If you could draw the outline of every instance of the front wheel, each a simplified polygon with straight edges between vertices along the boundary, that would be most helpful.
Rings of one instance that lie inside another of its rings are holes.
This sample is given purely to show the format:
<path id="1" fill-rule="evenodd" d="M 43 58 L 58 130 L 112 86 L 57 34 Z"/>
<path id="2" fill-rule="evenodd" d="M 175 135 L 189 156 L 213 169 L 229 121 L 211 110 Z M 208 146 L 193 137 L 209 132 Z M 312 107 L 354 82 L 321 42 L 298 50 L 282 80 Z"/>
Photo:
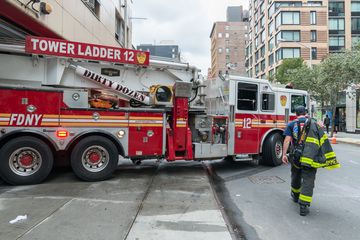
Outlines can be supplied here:
<path id="1" fill-rule="evenodd" d="M 273 166 L 277 166 L 282 164 L 282 159 L 283 143 L 284 139 L 279 133 L 275 133 L 271 135 L 265 140 L 263 147 L 262 158 L 262 162 L 264 165 Z"/>
<path id="2" fill-rule="evenodd" d="M 37 184 L 43 181 L 48 176 L 52 169 L 53 165 L 53 155 L 51 150 L 45 142 L 35 137 L 20 137 L 8 141 L 0 150 L 0 154 L 1 158 L 0 163 L 0 175 L 5 182 L 14 185 L 18 185 Z"/>
<path id="3" fill-rule="evenodd" d="M 118 162 L 118 152 L 116 147 L 111 141 L 106 138 L 98 136 L 91 136 L 83 139 L 78 142 L 74 148 L 71 154 L 71 165 L 74 172 L 76 176 L 83 180 L 88 181 L 99 181 L 107 179 L 111 177 L 112 173 L 116 170 Z"/>

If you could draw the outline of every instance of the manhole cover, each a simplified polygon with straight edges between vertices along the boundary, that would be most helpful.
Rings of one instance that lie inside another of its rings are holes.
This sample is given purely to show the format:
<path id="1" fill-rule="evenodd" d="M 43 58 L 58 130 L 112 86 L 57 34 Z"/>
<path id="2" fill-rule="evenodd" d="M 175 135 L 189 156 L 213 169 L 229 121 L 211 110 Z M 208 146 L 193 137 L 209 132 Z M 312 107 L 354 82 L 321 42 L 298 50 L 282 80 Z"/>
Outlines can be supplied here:
<path id="1" fill-rule="evenodd" d="M 255 184 L 269 184 L 280 183 L 284 183 L 285 181 L 279 177 L 277 176 L 252 176 L 248 177 L 251 182 Z"/>

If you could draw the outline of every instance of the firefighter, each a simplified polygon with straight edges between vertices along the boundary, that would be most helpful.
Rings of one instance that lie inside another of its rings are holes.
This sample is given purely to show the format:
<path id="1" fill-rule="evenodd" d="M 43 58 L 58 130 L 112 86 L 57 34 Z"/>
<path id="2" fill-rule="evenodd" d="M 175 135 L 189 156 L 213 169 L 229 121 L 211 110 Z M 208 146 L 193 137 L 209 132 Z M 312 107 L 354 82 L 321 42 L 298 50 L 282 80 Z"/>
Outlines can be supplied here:
<path id="1" fill-rule="evenodd" d="M 317 124 L 316 120 L 306 117 L 306 109 L 302 105 L 295 108 L 297 119 L 289 123 L 284 133 L 285 139 L 283 149 L 283 156 L 282 160 L 285 165 L 291 162 L 291 196 L 294 202 L 298 202 L 300 206 L 300 216 L 306 216 L 309 212 L 309 207 L 312 200 L 313 191 L 316 173 L 318 168 L 324 168 L 331 169 L 340 167 L 326 134 L 323 131 L 321 127 Z M 289 157 L 287 154 L 290 145 L 290 150 Z"/>

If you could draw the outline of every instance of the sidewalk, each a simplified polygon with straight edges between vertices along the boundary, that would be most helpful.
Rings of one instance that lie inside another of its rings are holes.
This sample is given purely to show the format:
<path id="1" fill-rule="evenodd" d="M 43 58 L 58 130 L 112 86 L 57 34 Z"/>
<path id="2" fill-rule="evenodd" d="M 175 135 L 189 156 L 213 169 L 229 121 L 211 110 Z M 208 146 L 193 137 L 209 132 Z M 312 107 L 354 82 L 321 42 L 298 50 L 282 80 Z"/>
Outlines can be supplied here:
<path id="1" fill-rule="evenodd" d="M 84 182 L 77 179 L 71 171 L 67 170 L 54 173 L 42 184 L 26 186 L 15 186 L 4 185 L 0 186 L 0 239 L 9 240 L 13 239 L 26 240 L 34 239 L 43 240 L 64 240 L 102 239 L 111 240 L 121 239 L 132 240 L 180 240 L 185 239 L 200 240 L 204 239 L 211 240 L 232 240 L 231 235 L 217 203 L 208 178 L 201 163 L 197 162 L 158 163 L 153 162 L 145 162 L 140 166 L 136 166 L 129 162 L 122 164 L 114 174 L 114 178 L 99 182 Z M 18 215 L 27 215 L 27 219 L 11 224 L 11 220 L 15 219 Z"/>
<path id="2" fill-rule="evenodd" d="M 339 132 L 335 135 L 336 137 L 337 142 L 344 143 L 360 145 L 360 134 L 356 134 L 341 132 Z"/>

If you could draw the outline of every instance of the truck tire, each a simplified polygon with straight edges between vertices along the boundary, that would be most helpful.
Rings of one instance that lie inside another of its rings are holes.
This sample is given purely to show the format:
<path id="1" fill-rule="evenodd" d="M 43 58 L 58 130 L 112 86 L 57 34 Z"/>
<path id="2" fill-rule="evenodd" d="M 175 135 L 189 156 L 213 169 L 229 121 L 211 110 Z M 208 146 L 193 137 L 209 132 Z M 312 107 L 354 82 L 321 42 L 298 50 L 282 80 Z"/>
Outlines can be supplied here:
<path id="1" fill-rule="evenodd" d="M 52 151 L 48 145 L 43 141 L 35 137 L 18 137 L 7 142 L 0 150 L 0 154 L 1 158 L 0 163 L 0 177 L 6 182 L 13 185 L 20 185 L 37 184 L 43 181 L 48 176 L 52 169 L 54 160 Z"/>
<path id="2" fill-rule="evenodd" d="M 271 135 L 265 140 L 263 147 L 262 155 L 262 159 L 261 163 L 265 165 L 272 166 L 277 166 L 282 164 L 282 155 L 283 143 L 284 139 L 279 133 L 275 133 Z"/>
<path id="3" fill-rule="evenodd" d="M 117 167 L 119 154 L 116 147 L 111 141 L 104 137 L 98 136 L 91 136 L 83 139 L 78 142 L 73 149 L 71 156 L 71 165 L 74 172 L 77 177 L 85 181 L 99 181 L 104 180 L 110 178 Z"/>

